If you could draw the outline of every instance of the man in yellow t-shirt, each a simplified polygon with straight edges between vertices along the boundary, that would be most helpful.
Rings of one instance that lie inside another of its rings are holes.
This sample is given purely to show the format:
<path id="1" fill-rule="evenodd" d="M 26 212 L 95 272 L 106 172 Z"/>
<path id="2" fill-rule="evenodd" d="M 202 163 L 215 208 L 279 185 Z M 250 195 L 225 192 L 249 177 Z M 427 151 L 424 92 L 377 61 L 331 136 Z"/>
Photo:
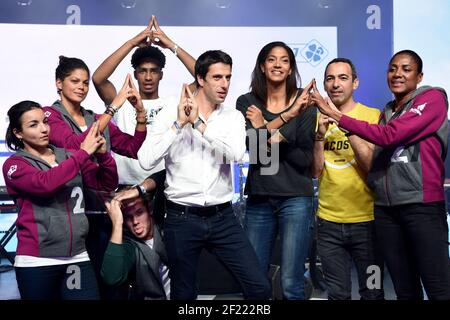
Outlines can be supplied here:
<path id="1" fill-rule="evenodd" d="M 374 204 L 372 194 L 366 183 L 366 176 L 372 162 L 373 145 L 355 135 L 350 135 L 343 131 L 323 115 L 319 115 L 314 147 L 314 159 L 312 169 L 313 177 L 319 177 L 318 233 L 318 253 L 321 261 L 329 299 L 340 300 L 351 299 L 351 273 L 352 259 L 355 264 L 357 272 L 361 299 L 373 300 L 384 299 L 382 276 L 383 264 L 376 245 L 374 223 Z M 333 104 L 343 113 L 358 119 L 377 124 L 380 113 L 379 109 L 370 108 L 354 101 L 353 94 L 359 83 L 354 65 L 350 60 L 343 58 L 336 58 L 327 65 L 324 78 L 324 88 Z"/>

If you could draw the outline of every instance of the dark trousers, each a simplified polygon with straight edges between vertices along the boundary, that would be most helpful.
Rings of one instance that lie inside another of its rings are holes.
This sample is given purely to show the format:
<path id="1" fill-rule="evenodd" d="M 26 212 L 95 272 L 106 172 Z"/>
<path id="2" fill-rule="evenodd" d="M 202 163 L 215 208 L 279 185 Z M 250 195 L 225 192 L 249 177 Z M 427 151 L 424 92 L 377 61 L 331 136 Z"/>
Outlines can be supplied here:
<path id="1" fill-rule="evenodd" d="M 165 205 L 166 201 L 166 198 L 164 192 L 165 187 L 164 184 L 164 180 L 161 181 L 163 182 L 157 181 L 156 182 L 156 186 L 153 205 L 153 217 L 155 224 L 156 224 L 162 228 L 164 222 L 164 218 L 166 211 Z M 165 169 L 164 172 L 164 178 L 165 176 Z"/>
<path id="2" fill-rule="evenodd" d="M 37 267 L 16 267 L 15 269 L 18 286 L 22 300 L 94 300 L 99 299 L 97 283 L 94 271 L 90 262 L 85 262 L 60 265 Z"/>
<path id="3" fill-rule="evenodd" d="M 379 251 L 376 244 L 374 222 L 348 223 L 337 223 L 318 218 L 317 224 L 318 232 L 317 248 L 321 261 L 329 298 L 331 300 L 351 300 L 351 273 L 352 261 L 354 262 L 357 272 L 359 287 L 359 293 L 362 300 L 380 300 L 384 299 L 383 283 L 383 262 Z"/>
<path id="4" fill-rule="evenodd" d="M 396 291 L 397 299 L 402 300 L 423 300 L 422 282 L 429 299 L 438 300 L 450 300 L 450 264 L 449 255 L 447 215 L 444 201 L 426 204 L 411 204 L 387 207 L 383 206 L 375 206 L 375 218 L 378 240 Z"/>
<path id="5" fill-rule="evenodd" d="M 89 222 L 89 230 L 86 242 L 86 247 L 94 272 L 96 276 L 99 289 L 99 293 L 102 300 L 104 299 L 108 300 L 115 299 L 115 295 L 116 289 L 105 284 L 101 275 L 101 271 L 104 254 L 108 245 L 111 236 L 112 224 L 109 216 L 106 214 L 86 214 Z"/>
<path id="6" fill-rule="evenodd" d="M 255 253 L 242 228 L 232 210 L 231 205 L 213 215 L 206 217 L 184 212 L 167 207 L 167 214 L 164 224 L 164 240 L 168 256 L 171 282 L 171 300 L 191 300 L 196 299 L 197 295 L 196 275 L 200 254 L 203 248 L 216 255 L 229 269 L 239 283 L 246 299 L 268 299 L 271 295 L 269 282 L 266 276 L 262 271 Z"/>

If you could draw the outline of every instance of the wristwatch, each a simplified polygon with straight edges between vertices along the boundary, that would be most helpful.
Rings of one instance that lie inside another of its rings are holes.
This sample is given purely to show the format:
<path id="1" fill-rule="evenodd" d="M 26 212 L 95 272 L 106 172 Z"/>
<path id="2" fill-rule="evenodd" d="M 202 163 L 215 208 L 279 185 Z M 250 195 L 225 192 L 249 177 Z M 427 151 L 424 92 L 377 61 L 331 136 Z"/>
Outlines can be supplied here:
<path id="1" fill-rule="evenodd" d="M 144 187 L 144 186 L 138 184 L 134 186 L 138 191 L 139 195 L 140 196 L 142 197 L 146 195 L 147 194 L 147 190 Z"/>
<path id="2" fill-rule="evenodd" d="M 202 123 L 204 123 L 202 119 L 200 118 L 199 117 L 197 121 L 194 121 L 196 122 L 192 124 L 193 129 L 197 129 Z"/>

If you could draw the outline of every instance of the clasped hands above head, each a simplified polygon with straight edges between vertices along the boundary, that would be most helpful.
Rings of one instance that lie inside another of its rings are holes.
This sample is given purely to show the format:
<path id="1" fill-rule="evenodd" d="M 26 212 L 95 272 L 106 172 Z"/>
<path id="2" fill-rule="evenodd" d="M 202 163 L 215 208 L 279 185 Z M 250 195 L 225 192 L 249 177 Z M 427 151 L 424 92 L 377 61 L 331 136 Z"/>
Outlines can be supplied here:
<path id="1" fill-rule="evenodd" d="M 145 29 L 132 39 L 130 41 L 133 46 L 143 47 L 148 46 L 152 44 L 159 46 L 163 48 L 168 48 L 172 49 L 175 45 L 167 36 L 161 29 L 156 18 L 153 14 L 148 25 Z"/>

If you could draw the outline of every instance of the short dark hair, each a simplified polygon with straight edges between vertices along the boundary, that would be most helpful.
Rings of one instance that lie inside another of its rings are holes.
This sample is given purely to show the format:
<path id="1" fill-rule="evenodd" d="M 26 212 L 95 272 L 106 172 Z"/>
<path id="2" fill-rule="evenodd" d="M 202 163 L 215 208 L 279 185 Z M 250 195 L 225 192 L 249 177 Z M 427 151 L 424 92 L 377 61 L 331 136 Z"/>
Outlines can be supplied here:
<path id="1" fill-rule="evenodd" d="M 88 67 L 84 61 L 78 58 L 74 58 L 66 57 L 61 55 L 60 57 L 59 55 L 59 63 L 57 67 L 55 72 L 55 76 L 56 80 L 60 80 L 62 81 L 68 76 L 75 70 L 78 69 L 82 69 L 86 71 L 88 75 L 88 79 L 90 76 L 90 72 Z"/>
<path id="2" fill-rule="evenodd" d="M 165 66 L 166 60 L 165 56 L 159 48 L 152 46 L 147 46 L 136 49 L 132 56 L 131 61 L 132 66 L 135 70 L 142 63 L 148 61 L 150 61 L 155 62 L 162 70 Z"/>
<path id="3" fill-rule="evenodd" d="M 149 216 L 153 216 L 153 212 L 154 204 L 152 198 L 148 196 L 137 196 L 137 197 L 130 199 L 122 200 L 123 205 L 123 213 L 128 212 L 129 209 L 128 204 L 132 203 L 135 201 L 141 200 L 143 205 L 147 210 L 147 214 L 148 212 Z"/>
<path id="4" fill-rule="evenodd" d="M 410 56 L 415 62 L 417 66 L 418 72 L 420 75 L 423 71 L 423 62 L 421 58 L 415 51 L 409 50 L 401 50 L 393 55 L 389 62 L 389 66 L 390 65 L 395 57 L 402 54 Z"/>
<path id="5" fill-rule="evenodd" d="M 286 82 L 286 103 L 288 103 L 291 98 L 297 90 L 297 83 L 301 86 L 301 79 L 298 70 L 296 62 L 295 56 L 292 50 L 288 45 L 283 42 L 279 41 L 275 41 L 267 44 L 261 49 L 257 57 L 256 63 L 252 73 L 251 85 L 250 86 L 251 92 L 256 98 L 265 103 L 267 100 L 267 90 L 266 75 L 262 72 L 261 67 L 265 62 L 270 52 L 274 48 L 279 47 L 283 48 L 287 51 L 291 68 L 291 74 L 287 77 Z"/>
<path id="6" fill-rule="evenodd" d="M 324 80 L 326 77 L 326 73 L 328 68 L 331 64 L 338 63 L 344 63 L 348 64 L 351 68 L 352 76 L 352 81 L 354 81 L 358 78 L 356 68 L 351 60 L 346 58 L 336 58 L 332 60 L 331 60 L 327 65 L 324 72 Z"/>
<path id="7" fill-rule="evenodd" d="M 25 147 L 22 141 L 14 134 L 14 128 L 18 131 L 22 131 L 22 124 L 21 119 L 23 114 L 33 109 L 43 109 L 39 103 L 32 101 L 26 100 L 18 103 L 14 105 L 9 109 L 7 113 L 9 120 L 9 124 L 6 133 L 5 140 L 7 145 L 10 150 L 17 150 Z"/>
<path id="8" fill-rule="evenodd" d="M 232 67 L 232 58 L 226 53 L 220 50 L 210 50 L 201 54 L 198 58 L 195 64 L 195 81 L 197 86 L 199 86 L 198 82 L 197 77 L 204 79 L 205 78 L 210 66 L 217 63 L 223 63 Z"/>

